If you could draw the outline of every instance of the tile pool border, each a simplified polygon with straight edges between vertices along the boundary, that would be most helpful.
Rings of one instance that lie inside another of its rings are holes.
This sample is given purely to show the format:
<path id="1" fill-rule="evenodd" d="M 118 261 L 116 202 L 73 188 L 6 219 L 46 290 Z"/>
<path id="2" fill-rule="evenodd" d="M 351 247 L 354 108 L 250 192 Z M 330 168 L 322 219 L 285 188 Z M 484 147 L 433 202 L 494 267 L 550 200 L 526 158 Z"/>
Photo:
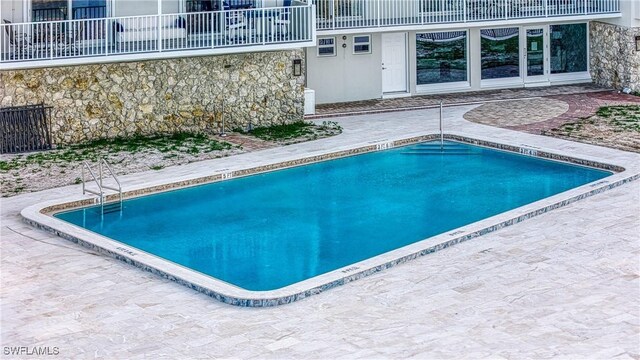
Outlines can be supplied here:
<path id="1" fill-rule="evenodd" d="M 95 199 L 77 199 L 63 203 L 49 202 L 38 204 L 25 208 L 21 213 L 25 222 L 37 228 L 50 232 L 70 241 L 196 290 L 227 304 L 250 307 L 266 307 L 290 303 L 361 278 L 451 246 L 515 224 L 640 178 L 640 173 L 630 173 L 621 166 L 604 161 L 584 159 L 524 144 L 513 145 L 453 133 L 444 135 L 446 139 L 543 158 L 614 171 L 611 176 L 479 221 L 417 242 L 391 251 L 276 290 L 257 292 L 243 289 L 94 233 L 54 218 L 52 213 L 95 204 Z M 193 186 L 323 161 L 393 148 L 436 139 L 439 135 L 429 134 L 402 139 L 376 141 L 349 149 L 231 171 L 219 170 L 210 175 L 132 190 L 124 193 L 125 199 L 184 187 Z M 106 199 L 110 201 L 116 198 L 112 195 Z"/>

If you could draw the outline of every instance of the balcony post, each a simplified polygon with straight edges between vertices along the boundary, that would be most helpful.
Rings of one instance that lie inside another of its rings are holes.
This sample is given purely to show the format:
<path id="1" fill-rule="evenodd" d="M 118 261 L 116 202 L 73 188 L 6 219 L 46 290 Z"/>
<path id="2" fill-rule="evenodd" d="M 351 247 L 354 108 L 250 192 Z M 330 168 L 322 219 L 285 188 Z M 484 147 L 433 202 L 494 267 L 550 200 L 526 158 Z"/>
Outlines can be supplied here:
<path id="1" fill-rule="evenodd" d="M 588 12 L 587 9 L 587 0 L 584 0 L 584 13 L 586 16 Z"/>
<path id="2" fill-rule="evenodd" d="M 548 0 L 544 0 L 544 5 L 545 17 L 548 17 L 548 9 L 549 5 Z"/>
<path id="3" fill-rule="evenodd" d="M 53 30 L 54 32 L 53 24 L 55 23 L 51 22 L 47 24 L 46 24 L 48 28 L 47 32 L 49 35 L 50 49 L 49 47 L 50 53 L 50 58 L 53 59 L 54 57 L 54 37 Z"/>
<path id="4" fill-rule="evenodd" d="M 265 45 L 266 43 L 266 20 L 267 22 L 264 4 L 264 0 L 262 0 L 261 3 L 261 10 L 262 14 L 261 15 L 261 19 L 260 23 L 261 29 L 262 44 Z"/>
<path id="5" fill-rule="evenodd" d="M 335 5 L 335 0 L 329 0 L 330 2 L 329 4 L 331 17 L 332 21 L 332 29 L 336 30 L 336 23 L 335 16 L 336 18 Z"/>
<path id="6" fill-rule="evenodd" d="M 215 47 L 214 42 L 215 44 L 214 38 L 218 37 L 217 36 L 215 33 L 217 32 L 217 30 L 214 26 L 216 22 L 215 22 L 214 18 L 218 15 L 215 11 L 211 13 L 210 20 L 210 30 L 211 48 L 213 48 Z"/>
<path id="7" fill-rule="evenodd" d="M 157 6 L 158 14 L 156 20 L 157 41 L 157 50 L 162 53 L 162 35 L 161 26 L 162 6 L 162 0 L 157 0 Z"/>
<path id="8" fill-rule="evenodd" d="M 507 4 L 508 6 L 507 0 L 503 0 L 503 5 L 504 17 L 506 21 L 508 18 L 508 11 Z"/>
<path id="9" fill-rule="evenodd" d="M 468 16 L 467 15 L 468 9 L 467 5 L 467 1 L 466 0 L 462 0 L 463 4 L 463 22 L 466 23 L 467 21 Z"/>
<path id="10" fill-rule="evenodd" d="M 107 19 L 104 19 L 104 32 L 105 30 L 104 37 L 104 52 L 105 56 L 108 56 L 109 45 L 109 41 L 110 33 L 108 30 L 108 26 L 109 22 Z"/>

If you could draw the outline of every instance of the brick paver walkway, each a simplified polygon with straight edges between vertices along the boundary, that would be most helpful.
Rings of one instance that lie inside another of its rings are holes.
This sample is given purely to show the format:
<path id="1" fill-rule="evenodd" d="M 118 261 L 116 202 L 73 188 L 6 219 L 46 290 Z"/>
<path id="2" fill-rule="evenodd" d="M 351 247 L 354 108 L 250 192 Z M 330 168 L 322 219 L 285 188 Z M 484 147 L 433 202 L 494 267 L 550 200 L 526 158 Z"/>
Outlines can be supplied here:
<path id="1" fill-rule="evenodd" d="M 548 96 L 575 94 L 582 94 L 592 92 L 601 92 L 607 89 L 591 84 L 580 84 L 578 85 L 554 86 L 539 88 L 527 88 L 492 90 L 458 93 L 426 95 L 391 99 L 378 99 L 362 101 L 316 105 L 316 115 L 306 117 L 310 119 L 332 117 L 341 115 L 385 112 L 403 110 L 414 110 L 432 107 L 438 105 L 441 100 L 445 105 L 471 103 L 477 103 L 501 100 L 520 99 Z"/>
<path id="2" fill-rule="evenodd" d="M 594 115 L 601 106 L 640 104 L 640 97 L 631 95 L 623 94 L 613 91 L 603 91 L 601 92 L 566 95 L 556 95 L 547 97 L 550 99 L 561 100 L 569 105 L 569 110 L 562 114 L 537 123 L 520 125 L 506 125 L 502 127 L 539 134 L 546 130 L 556 128 L 563 124 L 590 117 Z"/>
<path id="3" fill-rule="evenodd" d="M 393 99 L 371 100 L 354 102 L 317 105 L 317 114 L 306 118 L 315 119 L 338 116 L 378 113 L 422 109 L 437 106 L 441 100 L 447 105 L 475 103 L 485 103 L 464 115 L 467 120 L 488 125 L 538 134 L 561 125 L 594 115 L 600 106 L 611 105 L 640 104 L 640 97 L 620 93 L 614 90 L 604 88 L 591 84 L 581 84 L 538 88 L 509 89 L 449 94 L 442 94 Z"/>
<path id="4" fill-rule="evenodd" d="M 525 126 L 548 120 L 550 118 L 562 115 L 568 111 L 570 107 L 567 103 L 561 100 L 548 97 L 489 102 L 475 108 L 464 114 L 466 120 L 487 125 L 503 127 L 503 125 L 508 124 L 508 126 Z"/>

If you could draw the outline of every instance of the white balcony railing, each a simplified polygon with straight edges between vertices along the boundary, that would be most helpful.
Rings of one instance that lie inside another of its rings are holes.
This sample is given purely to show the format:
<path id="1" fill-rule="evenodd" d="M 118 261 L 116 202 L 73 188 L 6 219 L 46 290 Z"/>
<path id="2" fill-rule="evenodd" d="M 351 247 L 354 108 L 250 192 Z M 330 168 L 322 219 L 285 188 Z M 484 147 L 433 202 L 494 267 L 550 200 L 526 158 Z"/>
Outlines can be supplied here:
<path id="1" fill-rule="evenodd" d="M 234 52 L 233 48 L 261 46 L 270 51 L 288 44 L 314 41 L 313 19 L 314 15 L 313 6 L 308 4 L 301 6 L 295 6 L 170 14 L 40 22 L 12 24 L 8 23 L 0 24 L 0 63 L 65 60 L 72 58 L 112 57 L 132 54 L 173 52 L 190 50 L 204 54 L 213 49 L 226 49 L 230 52 Z"/>
<path id="2" fill-rule="evenodd" d="M 314 0 L 317 7 L 317 27 L 319 31 L 356 28 L 386 27 L 410 25 L 424 25 L 444 23 L 460 23 L 507 20 L 516 19 L 587 15 L 613 13 L 619 13 L 619 0 Z"/>

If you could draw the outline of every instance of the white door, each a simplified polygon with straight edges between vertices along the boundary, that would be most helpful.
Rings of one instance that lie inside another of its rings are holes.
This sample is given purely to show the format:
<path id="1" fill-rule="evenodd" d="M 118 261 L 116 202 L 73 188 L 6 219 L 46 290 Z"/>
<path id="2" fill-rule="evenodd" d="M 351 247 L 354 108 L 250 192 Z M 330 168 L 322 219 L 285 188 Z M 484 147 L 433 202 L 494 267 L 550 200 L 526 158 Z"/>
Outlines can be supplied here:
<path id="1" fill-rule="evenodd" d="M 530 83 L 548 82 L 549 68 L 549 51 L 548 26 L 538 26 L 536 27 L 526 27 L 523 29 L 525 34 L 523 54 L 524 74 L 525 83 Z"/>
<path id="2" fill-rule="evenodd" d="M 407 92 L 407 56 L 406 33 L 382 33 L 382 87 L 383 93 L 402 92 Z"/>

